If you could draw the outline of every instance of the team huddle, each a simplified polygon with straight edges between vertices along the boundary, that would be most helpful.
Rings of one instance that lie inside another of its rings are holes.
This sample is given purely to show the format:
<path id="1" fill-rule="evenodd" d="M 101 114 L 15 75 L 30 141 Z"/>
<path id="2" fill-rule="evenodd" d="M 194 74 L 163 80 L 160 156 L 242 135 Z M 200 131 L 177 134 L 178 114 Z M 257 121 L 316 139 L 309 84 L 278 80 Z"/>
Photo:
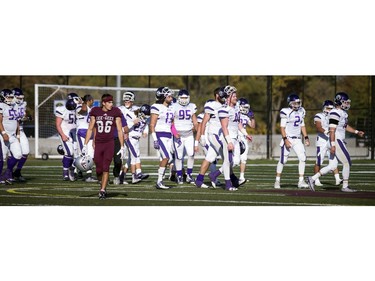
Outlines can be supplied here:
<path id="1" fill-rule="evenodd" d="M 130 91 L 123 93 L 123 105 L 115 108 L 112 94 L 102 94 L 100 106 L 93 107 L 94 99 L 90 94 L 80 98 L 76 93 L 69 93 L 64 104 L 55 107 L 56 127 L 61 142 L 57 150 L 62 155 L 63 181 L 75 181 L 81 177 L 86 182 L 100 183 L 99 199 L 105 199 L 110 176 L 110 166 L 113 160 L 113 185 L 136 184 L 150 176 L 142 172 L 140 154 L 140 140 L 151 134 L 153 141 L 153 146 L 160 158 L 156 182 L 156 189 L 170 189 L 165 183 L 166 171 L 169 167 L 169 180 L 175 181 L 178 186 L 186 182 L 200 188 L 210 188 L 205 182 L 206 173 L 213 188 L 221 187 L 228 191 L 235 191 L 246 182 L 245 173 L 249 147 L 252 137 L 248 132 L 248 128 L 255 128 L 256 124 L 254 116 L 247 99 L 237 97 L 237 89 L 232 85 L 216 88 L 213 92 L 213 98 L 205 102 L 203 112 L 197 115 L 197 106 L 190 101 L 190 92 L 182 88 L 177 94 L 166 86 L 158 88 L 155 95 L 156 99 L 154 104 L 135 105 L 135 93 Z M 306 113 L 298 94 L 290 94 L 287 99 L 288 107 L 280 109 L 280 129 L 282 138 L 280 142 L 281 153 L 277 166 L 274 188 L 281 188 L 281 175 L 292 148 L 298 158 L 298 188 L 308 188 L 315 192 L 315 186 L 321 186 L 320 177 L 332 171 L 336 180 L 336 185 L 343 185 L 341 189 L 344 193 L 356 191 L 348 186 L 351 162 L 345 141 L 345 131 L 364 136 L 364 132 L 356 130 L 348 125 L 348 116 L 347 111 L 350 107 L 350 98 L 345 92 L 336 93 L 334 101 L 326 100 L 323 104 L 323 111 L 313 116 L 317 132 L 316 149 L 316 162 L 313 176 L 304 177 L 306 157 L 305 147 L 310 145 L 304 121 Z M 0 124 L 2 148 L 0 162 L 1 184 L 10 184 L 14 181 L 25 181 L 20 172 L 30 152 L 28 140 L 22 129 L 23 122 L 29 118 L 26 114 L 26 103 L 21 89 L 15 87 L 13 90 L 3 89 L 0 96 Z M 204 153 L 204 159 L 193 177 L 194 157 L 199 150 L 199 145 Z M 338 160 L 343 164 L 342 179 L 340 179 L 338 168 Z M 322 168 L 323 161 L 327 155 L 330 164 Z M 7 160 L 7 169 L 2 173 L 4 160 Z M 239 177 L 233 170 L 239 165 Z M 125 179 L 130 170 L 131 180 Z M 224 182 L 218 180 L 222 174 Z M 92 175 L 95 165 L 96 176 Z M 186 170 L 184 164 L 186 158 Z"/>

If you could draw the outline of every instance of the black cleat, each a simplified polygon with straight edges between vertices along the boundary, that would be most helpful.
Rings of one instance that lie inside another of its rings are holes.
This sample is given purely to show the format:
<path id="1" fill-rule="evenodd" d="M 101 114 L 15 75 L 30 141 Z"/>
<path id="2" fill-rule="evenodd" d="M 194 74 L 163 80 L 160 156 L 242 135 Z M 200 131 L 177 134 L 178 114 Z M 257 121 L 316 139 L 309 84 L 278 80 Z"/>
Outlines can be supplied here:
<path id="1" fill-rule="evenodd" d="M 100 190 L 99 195 L 99 199 L 106 199 L 106 191 L 104 191 Z"/>

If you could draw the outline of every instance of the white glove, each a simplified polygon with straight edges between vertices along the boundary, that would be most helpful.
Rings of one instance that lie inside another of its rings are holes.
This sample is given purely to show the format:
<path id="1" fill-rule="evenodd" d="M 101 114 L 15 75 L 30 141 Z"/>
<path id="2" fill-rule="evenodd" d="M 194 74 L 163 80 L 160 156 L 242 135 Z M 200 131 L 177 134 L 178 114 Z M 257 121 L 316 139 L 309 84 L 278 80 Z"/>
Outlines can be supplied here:
<path id="1" fill-rule="evenodd" d="M 206 142 L 205 135 L 201 135 L 200 139 L 200 143 L 203 147 L 206 146 Z"/>
<path id="2" fill-rule="evenodd" d="M 84 145 L 82 148 L 81 153 L 82 155 L 86 155 L 87 153 L 87 145 Z"/>
<path id="3" fill-rule="evenodd" d="M 125 149 L 123 146 L 117 153 L 116 155 L 121 155 L 120 159 L 121 157 L 121 159 L 125 159 Z"/>

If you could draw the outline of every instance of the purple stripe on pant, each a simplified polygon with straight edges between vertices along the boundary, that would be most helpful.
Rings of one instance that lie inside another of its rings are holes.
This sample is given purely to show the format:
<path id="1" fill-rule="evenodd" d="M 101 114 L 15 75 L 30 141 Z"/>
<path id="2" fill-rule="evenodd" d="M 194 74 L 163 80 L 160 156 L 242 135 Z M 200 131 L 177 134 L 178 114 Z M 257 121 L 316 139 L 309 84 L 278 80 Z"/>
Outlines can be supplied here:
<path id="1" fill-rule="evenodd" d="M 338 139 L 337 138 L 337 143 L 338 143 L 345 156 L 347 159 L 350 166 L 352 165 L 351 159 L 348 151 L 346 148 L 346 147 L 342 140 Z"/>

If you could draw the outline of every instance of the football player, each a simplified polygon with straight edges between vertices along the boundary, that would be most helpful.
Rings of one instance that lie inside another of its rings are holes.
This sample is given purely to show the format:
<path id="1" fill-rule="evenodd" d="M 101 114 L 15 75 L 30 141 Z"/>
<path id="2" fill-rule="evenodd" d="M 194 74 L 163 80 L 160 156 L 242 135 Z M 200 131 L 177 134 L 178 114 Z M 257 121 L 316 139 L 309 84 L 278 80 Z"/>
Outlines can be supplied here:
<path id="1" fill-rule="evenodd" d="M 250 105 L 246 98 L 239 98 L 238 103 L 240 111 L 240 122 L 245 130 L 248 126 L 249 127 L 254 129 L 256 125 L 254 114 L 250 108 Z M 239 184 L 241 185 L 247 181 L 244 176 L 246 168 L 246 166 L 248 155 L 249 146 L 248 142 L 250 141 L 248 137 L 246 137 L 240 130 L 238 134 L 239 136 L 239 141 L 243 142 L 244 148 L 244 149 L 240 156 L 240 173 Z"/>
<path id="2" fill-rule="evenodd" d="M 3 102 L 0 105 L 0 126 L 2 147 L 3 157 L 3 161 L 5 161 L 8 154 L 9 156 L 7 162 L 7 168 L 4 173 L 3 178 L 8 183 L 14 181 L 12 173 L 13 169 L 17 163 L 22 157 L 22 152 L 21 145 L 19 140 L 20 136 L 19 131 L 19 124 L 17 116 L 17 112 L 14 93 L 8 89 L 3 89 L 0 94 Z"/>
<path id="3" fill-rule="evenodd" d="M 73 161 L 74 161 L 75 147 L 74 139 L 76 138 L 75 132 L 76 128 L 76 114 L 75 110 L 77 106 L 80 102 L 79 96 L 75 93 L 69 93 L 66 101 L 65 105 L 60 106 L 56 107 L 55 112 L 56 120 L 55 122 L 59 137 L 64 150 L 64 155 L 62 160 L 63 168 L 63 181 L 75 181 Z"/>
<path id="4" fill-rule="evenodd" d="M 221 173 L 224 175 L 225 183 L 225 190 L 230 191 L 234 191 L 238 190 L 239 185 L 239 180 L 233 172 L 233 167 L 240 165 L 240 149 L 238 139 L 238 132 L 241 131 L 243 135 L 251 140 L 251 137 L 247 133 L 240 122 L 240 111 L 237 102 L 237 90 L 234 86 L 228 85 L 224 89 L 226 96 L 225 106 L 219 109 L 218 114 L 220 120 L 221 126 L 220 139 L 222 143 L 223 159 L 223 164 L 220 169 L 213 173 L 209 174 L 212 184 L 216 181 L 216 179 Z"/>
<path id="5" fill-rule="evenodd" d="M 31 116 L 27 116 L 27 103 L 24 99 L 24 94 L 21 88 L 12 88 L 12 92 L 15 98 L 16 107 L 17 111 L 17 117 L 19 124 L 19 133 L 20 137 L 19 139 L 21 146 L 22 156 L 19 160 L 16 168 L 14 172 L 13 171 L 13 176 L 15 180 L 21 182 L 25 182 L 25 180 L 21 173 L 21 171 L 27 159 L 30 152 L 30 148 L 28 139 L 23 129 L 23 122 L 31 120 Z"/>
<path id="6" fill-rule="evenodd" d="M 329 138 L 329 122 L 328 115 L 330 111 L 334 108 L 334 104 L 332 100 L 327 100 L 323 102 L 323 108 L 322 112 L 317 113 L 314 117 L 314 123 L 317 131 L 316 148 L 316 162 L 314 168 L 315 175 L 320 169 L 323 163 L 325 156 L 329 156 L 330 147 Z M 342 181 L 341 181 L 338 168 L 333 170 L 336 181 L 336 185 L 340 185 Z M 315 181 L 315 186 L 322 186 L 322 185 L 318 177 Z M 337 167 L 337 157 L 333 157 L 332 162 L 336 162 L 332 165 Z"/>
<path id="7" fill-rule="evenodd" d="M 206 126 L 204 140 L 204 146 L 203 144 L 199 142 L 201 146 L 203 151 L 204 155 L 207 155 L 207 152 L 209 147 L 208 134 L 209 128 L 207 128 L 209 125 L 209 123 L 206 123 Z M 204 112 L 203 112 L 197 115 L 197 121 L 198 124 L 197 131 L 202 129 L 200 129 L 204 116 Z M 217 159 L 215 159 L 215 161 L 210 164 L 210 173 L 212 173 L 216 171 L 217 170 L 216 166 L 217 164 Z M 221 186 L 221 184 L 219 180 L 217 179 L 215 183 L 215 186 Z M 212 99 L 205 102 L 213 101 Z M 199 143 L 196 141 L 194 142 L 197 144 Z"/>
<path id="8" fill-rule="evenodd" d="M 128 158 L 127 166 L 130 167 L 132 175 L 132 183 L 134 184 L 139 182 L 144 179 L 147 179 L 150 175 L 142 173 L 140 155 L 140 149 L 139 144 L 141 136 L 145 137 L 147 136 L 148 128 L 148 120 L 150 116 L 150 105 L 145 104 L 140 107 L 134 105 L 135 97 L 134 92 L 125 92 L 123 96 L 124 106 L 121 106 L 120 108 L 123 114 L 126 119 L 129 129 L 129 137 L 125 142 L 128 152 L 129 157 Z M 125 171 L 123 171 L 123 174 L 125 178 Z"/>
<path id="9" fill-rule="evenodd" d="M 227 97 L 227 93 L 224 92 L 224 87 L 219 87 L 214 90 L 214 96 L 215 100 L 211 101 L 207 101 L 204 106 L 204 115 L 202 123 L 197 132 L 195 142 L 195 151 L 198 152 L 198 142 L 205 147 L 206 141 L 205 134 L 207 129 L 208 133 L 209 148 L 200 168 L 200 171 L 196 178 L 195 183 L 197 187 L 202 188 L 209 188 L 204 182 L 204 177 L 211 163 L 215 161 L 219 155 L 220 155 L 223 160 L 222 140 L 220 140 L 221 124 L 219 119 L 218 112 L 223 106 Z M 214 189 L 216 186 L 211 179 Z M 206 127 L 207 123 L 209 125 Z"/>
<path id="10" fill-rule="evenodd" d="M 113 106 L 113 96 L 109 94 L 103 94 L 101 98 L 101 107 L 93 107 L 90 112 L 90 121 L 82 151 L 83 156 L 87 153 L 87 145 L 92 135 L 95 126 L 96 131 L 94 141 L 95 146 L 94 155 L 94 160 L 96 167 L 96 173 L 101 185 L 99 193 L 99 199 L 106 199 L 107 194 L 106 189 L 109 179 L 109 171 L 112 160 L 115 153 L 115 144 L 114 133 L 116 130 L 120 146 L 120 150 L 116 154 L 120 155 L 120 158 L 123 159 L 125 153 L 124 144 L 124 137 L 122 119 L 122 113 L 118 108 Z"/>
<path id="11" fill-rule="evenodd" d="M 331 152 L 329 165 L 323 168 L 312 177 L 307 177 L 308 183 L 311 190 L 315 191 L 315 181 L 321 176 L 326 174 L 330 171 L 334 171 L 337 167 L 337 162 L 332 161 L 335 155 L 343 165 L 342 173 L 343 179 L 343 185 L 341 189 L 342 192 L 355 192 L 356 190 L 349 187 L 349 181 L 351 161 L 350 155 L 347 149 L 345 139 L 345 132 L 353 133 L 361 137 L 362 137 L 366 134 L 348 125 L 348 111 L 351 105 L 351 101 L 348 94 L 344 92 L 338 92 L 335 96 L 334 101 L 335 107 L 330 111 L 328 116 L 329 120 L 329 128 L 330 154 Z"/>
<path id="12" fill-rule="evenodd" d="M 190 102 L 190 93 L 185 89 L 183 89 L 178 92 L 177 103 L 173 103 L 174 119 L 173 123 L 176 130 L 176 134 L 173 138 L 173 145 L 175 157 L 175 165 L 177 177 L 176 179 L 178 184 L 183 184 L 183 160 L 184 152 L 186 152 L 187 158 L 187 169 L 186 182 L 190 183 L 194 183 L 192 175 L 193 168 L 194 162 L 194 141 L 193 128 L 196 132 L 198 126 L 197 121 L 196 114 L 197 108 L 195 104 Z"/>
<path id="13" fill-rule="evenodd" d="M 276 180 L 274 184 L 274 188 L 279 189 L 281 176 L 284 166 L 287 162 L 291 149 L 294 151 L 297 156 L 299 161 L 298 170 L 299 173 L 298 188 L 307 188 L 310 186 L 305 182 L 304 177 L 306 156 L 304 144 L 309 147 L 310 143 L 305 126 L 304 120 L 306 112 L 302 105 L 302 101 L 297 94 L 290 94 L 287 98 L 288 107 L 281 109 L 280 114 L 281 119 L 280 124 L 281 135 L 282 139 L 280 143 L 281 151 L 280 158 L 277 165 L 276 174 Z"/>
<path id="14" fill-rule="evenodd" d="M 79 101 L 76 108 L 76 122 L 77 126 L 76 131 L 76 137 L 80 152 L 82 150 L 90 121 L 89 114 L 94 102 L 94 98 L 88 94 L 82 97 L 82 101 L 83 102 Z M 89 140 L 87 148 L 87 153 L 92 159 L 94 156 L 94 149 L 92 144 L 93 142 L 94 134 L 92 134 Z M 92 169 L 88 169 L 86 172 L 85 182 L 97 182 L 99 181 L 92 176 Z"/>
<path id="15" fill-rule="evenodd" d="M 154 143 L 154 149 L 159 151 L 161 160 L 159 164 L 157 184 L 156 182 L 156 188 L 161 189 L 169 189 L 170 187 L 164 185 L 163 180 L 164 174 L 168 163 L 171 158 L 172 138 L 171 125 L 173 121 L 174 117 L 173 109 L 170 106 L 173 100 L 173 91 L 167 87 L 159 87 L 156 92 L 156 102 L 151 107 L 150 114 L 151 112 L 150 123 L 150 129 L 151 133 Z"/>

